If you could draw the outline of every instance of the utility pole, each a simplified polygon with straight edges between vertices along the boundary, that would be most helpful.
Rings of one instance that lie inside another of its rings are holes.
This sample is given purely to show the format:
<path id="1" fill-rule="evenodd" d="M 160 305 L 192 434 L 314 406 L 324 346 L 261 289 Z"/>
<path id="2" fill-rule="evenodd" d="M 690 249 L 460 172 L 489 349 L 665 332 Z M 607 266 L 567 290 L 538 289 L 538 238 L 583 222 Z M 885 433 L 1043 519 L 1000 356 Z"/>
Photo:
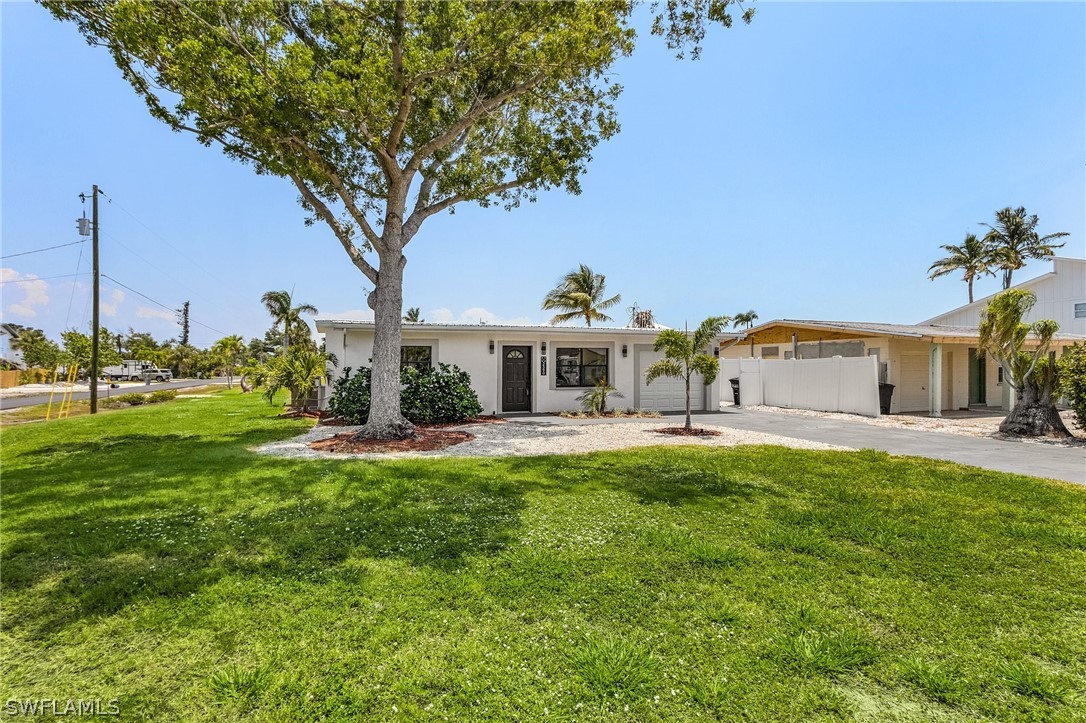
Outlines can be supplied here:
<path id="1" fill-rule="evenodd" d="M 95 183 L 92 192 L 92 236 L 93 280 L 92 325 L 92 343 L 90 379 L 90 414 L 97 414 L 98 386 L 97 372 L 98 366 L 100 337 L 99 318 L 99 225 L 98 204 L 99 188 Z"/>

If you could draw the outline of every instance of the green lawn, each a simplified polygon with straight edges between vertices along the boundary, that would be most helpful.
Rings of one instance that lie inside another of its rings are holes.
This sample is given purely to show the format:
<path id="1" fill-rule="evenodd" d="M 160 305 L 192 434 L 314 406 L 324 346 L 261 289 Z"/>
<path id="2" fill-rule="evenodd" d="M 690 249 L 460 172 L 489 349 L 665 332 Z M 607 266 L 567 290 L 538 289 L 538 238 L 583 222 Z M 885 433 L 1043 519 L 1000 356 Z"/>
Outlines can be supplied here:
<path id="1" fill-rule="evenodd" d="M 247 720 L 681 720 L 1086 720 L 1086 488 L 880 453 L 808 452 L 769 447 L 653 449 L 566 457 L 381 462 L 284 460 L 255 456 L 248 447 L 299 433 L 308 423 L 284 418 L 254 395 L 224 394 L 2 430 L 2 695 L 0 699 L 117 699 L 124 719 Z"/>

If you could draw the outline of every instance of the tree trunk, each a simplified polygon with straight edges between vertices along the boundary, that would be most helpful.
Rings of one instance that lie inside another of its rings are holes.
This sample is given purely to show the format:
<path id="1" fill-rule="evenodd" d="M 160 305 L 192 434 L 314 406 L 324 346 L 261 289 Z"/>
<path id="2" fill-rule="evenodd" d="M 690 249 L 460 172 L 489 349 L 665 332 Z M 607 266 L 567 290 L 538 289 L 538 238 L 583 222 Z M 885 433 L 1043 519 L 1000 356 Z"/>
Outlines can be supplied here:
<path id="1" fill-rule="evenodd" d="M 357 434 L 357 438 L 384 439 L 401 439 L 414 437 L 414 425 L 401 415 L 400 361 L 403 269 L 407 261 L 400 249 L 380 254 L 380 267 L 374 291 L 369 295 L 369 304 L 375 313 L 374 344 L 372 353 L 371 404 L 367 422 Z"/>
<path id="2" fill-rule="evenodd" d="M 968 303 L 972 304 L 974 300 L 973 289 L 973 278 L 969 278 L 967 282 L 968 284 Z"/>
<path id="3" fill-rule="evenodd" d="M 1000 425 L 999 432 L 1019 436 L 1067 438 L 1072 436 L 1063 423 L 1052 399 L 1053 391 L 1049 384 L 1042 388 L 1033 378 L 1025 380 L 1016 393 L 1016 402 L 1014 407 Z"/>
<path id="4" fill-rule="evenodd" d="M 685 399 L 686 403 L 685 408 L 685 431 L 692 431 L 691 415 L 690 392 L 690 376 L 688 372 L 685 381 Z"/>
<path id="5" fill-rule="evenodd" d="M 240 386 L 243 393 L 250 393 L 252 390 L 252 385 L 248 384 L 246 379 L 246 375 L 242 374 L 239 381 Z"/>

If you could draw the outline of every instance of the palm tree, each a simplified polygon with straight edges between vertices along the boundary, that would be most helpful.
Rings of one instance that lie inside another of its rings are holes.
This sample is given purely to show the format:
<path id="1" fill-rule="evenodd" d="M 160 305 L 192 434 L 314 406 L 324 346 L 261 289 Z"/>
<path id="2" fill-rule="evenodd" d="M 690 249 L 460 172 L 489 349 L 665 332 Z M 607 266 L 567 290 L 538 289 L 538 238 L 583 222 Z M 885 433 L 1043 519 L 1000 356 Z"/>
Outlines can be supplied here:
<path id="1" fill-rule="evenodd" d="M 753 310 L 747 310 L 749 311 L 736 314 L 733 318 L 733 328 L 737 328 L 741 325 L 748 329 L 753 326 L 754 321 L 758 319 L 757 313 Z"/>
<path id="2" fill-rule="evenodd" d="M 414 323 L 424 323 L 425 320 L 420 318 L 421 313 L 419 307 L 410 307 L 403 317 L 403 322 Z"/>
<path id="3" fill-rule="evenodd" d="M 1010 288 L 1013 272 L 1023 267 L 1028 260 L 1048 258 L 1055 255 L 1055 250 L 1062 247 L 1065 243 L 1053 244 L 1053 240 L 1068 236 L 1068 232 L 1059 232 L 1040 236 L 1036 230 L 1039 219 L 1037 215 L 1028 216 L 1025 207 L 1014 209 L 1007 207 L 995 213 L 996 224 L 980 223 L 989 229 L 983 240 L 993 247 L 994 264 L 1003 271 L 1003 290 Z"/>
<path id="4" fill-rule="evenodd" d="M 310 304 L 301 304 L 293 306 L 292 294 L 285 291 L 269 291 L 262 295 L 261 300 L 268 312 L 272 317 L 275 326 L 283 325 L 283 345 L 284 353 L 290 350 L 290 338 L 291 330 L 300 331 L 300 325 L 309 326 L 300 318 L 303 313 L 314 314 L 318 311 L 316 307 Z"/>
<path id="5" fill-rule="evenodd" d="M 940 247 L 950 255 L 933 263 L 929 268 L 929 280 L 953 273 L 959 270 L 963 271 L 963 280 L 967 282 L 968 302 L 974 303 L 973 285 L 976 277 L 984 275 L 995 275 L 991 267 L 995 262 L 993 246 L 985 240 L 979 239 L 975 234 L 967 234 L 961 245 L 944 245 Z"/>
<path id="6" fill-rule="evenodd" d="M 690 390 L 690 378 L 695 373 L 701 374 L 705 384 L 712 384 L 719 371 L 719 362 L 713 356 L 702 351 L 711 345 L 729 321 L 727 315 L 705 319 L 691 337 L 688 332 L 671 329 L 664 330 L 657 336 L 653 347 L 655 351 L 664 350 L 665 358 L 650 365 L 645 372 L 646 385 L 659 377 L 664 376 L 685 380 L 686 407 L 685 430 L 691 431 Z"/>
<path id="7" fill-rule="evenodd" d="M 228 389 L 232 389 L 232 377 L 239 358 L 245 350 L 243 338 L 239 335 L 230 335 L 219 340 L 212 346 L 211 351 L 222 359 L 223 363 L 223 367 L 227 375 Z"/>
<path id="8" fill-rule="evenodd" d="M 616 295 L 608 299 L 602 298 L 606 283 L 604 274 L 596 274 L 586 265 L 580 264 L 578 269 L 567 273 L 555 288 L 546 295 L 542 305 L 542 310 L 563 310 L 548 322 L 553 325 L 583 317 L 587 326 L 591 327 L 593 321 L 609 321 L 612 319 L 601 311 L 618 304 L 622 296 Z"/>

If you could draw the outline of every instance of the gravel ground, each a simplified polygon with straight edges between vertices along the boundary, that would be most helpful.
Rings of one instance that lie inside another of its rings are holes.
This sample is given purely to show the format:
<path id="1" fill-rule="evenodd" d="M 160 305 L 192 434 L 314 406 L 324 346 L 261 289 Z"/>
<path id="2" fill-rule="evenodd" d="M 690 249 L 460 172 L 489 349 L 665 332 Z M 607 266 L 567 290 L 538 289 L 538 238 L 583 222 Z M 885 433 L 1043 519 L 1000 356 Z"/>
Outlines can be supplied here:
<path id="1" fill-rule="evenodd" d="M 885 415 L 875 418 L 858 415 L 776 407 L 760 405 L 751 405 L 746 409 L 775 413 L 826 418 L 866 423 L 875 426 L 916 430 L 970 436 L 1002 439 L 1008 437 L 999 433 L 998 428 L 1004 417 L 998 415 L 974 417 L 946 417 L 938 418 L 908 415 Z M 1080 446 L 1086 438 L 1083 430 L 1075 426 L 1072 411 L 1062 409 L 1060 413 L 1066 427 L 1076 436 L 1074 441 L 1013 439 L 1019 441 Z"/>
<path id="2" fill-rule="evenodd" d="M 359 429 L 351 426 L 316 426 L 307 433 L 289 440 L 266 444 L 254 450 L 259 453 L 292 458 L 359 458 L 382 459 L 436 457 L 526 456 L 581 453 L 642 446 L 669 445 L 732 446 L 746 444 L 766 444 L 820 450 L 849 448 L 792 438 L 707 425 L 722 434 L 709 437 L 686 437 L 658 434 L 651 430 L 674 426 L 674 422 L 652 421 L 586 425 L 565 424 L 561 425 L 515 422 L 469 425 L 455 429 L 470 431 L 476 439 L 438 451 L 364 454 L 351 454 L 319 452 L 306 446 L 311 442 Z"/>

